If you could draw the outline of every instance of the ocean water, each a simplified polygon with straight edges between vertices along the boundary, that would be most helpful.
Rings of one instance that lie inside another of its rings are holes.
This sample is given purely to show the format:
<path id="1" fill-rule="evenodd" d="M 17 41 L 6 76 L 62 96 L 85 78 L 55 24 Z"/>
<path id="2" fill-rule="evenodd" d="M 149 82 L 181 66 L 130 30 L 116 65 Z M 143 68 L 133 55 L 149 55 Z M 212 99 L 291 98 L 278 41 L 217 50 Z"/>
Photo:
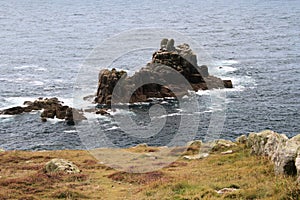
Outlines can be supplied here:
<path id="1" fill-rule="evenodd" d="M 211 74 L 232 80 L 235 88 L 226 91 L 226 100 L 225 119 L 220 138 L 233 139 L 239 135 L 269 129 L 292 136 L 300 133 L 300 1 L 294 0 L 232 1 L 219 0 L 213 1 L 145 1 L 95 0 L 81 1 L 77 0 L 45 1 L 12 1 L 0 1 L 0 105 L 1 109 L 21 104 L 26 100 L 30 100 L 40 97 L 58 97 L 68 105 L 72 104 L 73 92 L 81 64 L 94 48 L 102 42 L 118 33 L 138 28 L 158 28 L 177 31 L 193 39 L 210 55 L 214 63 L 209 69 Z M 82 139 L 76 127 L 66 126 L 63 121 L 51 120 L 45 123 L 40 123 L 39 112 L 34 112 L 17 116 L 0 116 L 0 148 L 11 149 L 41 150 L 46 149 L 77 149 L 98 147 L 97 143 L 88 145 L 82 143 Z M 107 136 L 116 146 L 128 146 L 143 142 L 155 145 L 166 145 L 172 135 L 178 128 L 178 118 L 181 114 L 180 109 L 172 104 L 166 126 L 159 135 L 147 139 L 133 138 L 119 131 L 118 125 L 109 117 L 97 117 Z M 130 112 L 117 110 L 123 115 L 133 118 L 142 125 L 149 123 L 146 107 L 133 107 Z M 207 131 L 210 114 L 213 112 L 208 104 L 204 119 L 195 133 L 195 138 L 202 139 Z M 199 101 L 203 101 L 209 104 L 210 92 L 197 92 Z"/>

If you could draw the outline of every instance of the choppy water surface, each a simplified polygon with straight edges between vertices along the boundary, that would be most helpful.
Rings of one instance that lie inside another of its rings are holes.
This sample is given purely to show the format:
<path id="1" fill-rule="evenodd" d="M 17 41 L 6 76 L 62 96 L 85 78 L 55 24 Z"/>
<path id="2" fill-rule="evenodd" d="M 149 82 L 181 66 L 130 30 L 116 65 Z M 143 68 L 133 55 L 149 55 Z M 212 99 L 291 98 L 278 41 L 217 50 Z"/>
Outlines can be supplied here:
<path id="1" fill-rule="evenodd" d="M 1 40 L 0 57 L 0 108 L 22 104 L 24 100 L 29 100 L 40 96 L 47 97 L 57 96 L 68 104 L 72 103 L 73 88 L 80 65 L 92 50 L 104 40 L 118 33 L 135 28 L 162 27 L 178 31 L 194 39 L 210 54 L 216 65 L 210 67 L 210 73 L 221 77 L 232 79 L 235 87 L 233 90 L 226 90 L 226 119 L 221 138 L 232 139 L 241 134 L 265 129 L 269 129 L 292 136 L 300 132 L 300 89 L 300 1 L 231 1 L 219 0 L 210 2 L 206 1 L 186 1 L 182 2 L 156 1 L 95 1 L 36 1 L 0 1 L 0 36 Z M 7 149 L 31 149 L 29 150 L 84 148 L 74 127 L 70 127 L 57 120 L 52 120 L 41 124 L 38 112 L 16 116 L 0 116 L 0 147 Z M 175 107 L 170 108 L 168 115 L 168 123 L 162 133 L 149 139 L 130 138 L 118 130 L 118 126 L 109 117 L 99 117 L 99 120 L 113 142 L 118 146 L 127 146 L 145 142 L 155 145 L 165 145 L 177 128 L 177 118 L 182 113 Z M 206 112 L 195 137 L 202 139 L 206 132 L 210 115 L 214 107 L 210 105 L 209 92 L 198 92 L 199 101 L 206 102 Z M 142 125 L 149 120 L 142 111 L 147 108 L 134 108 L 128 113 L 119 110 L 119 114 L 131 116 Z M 96 143 L 89 147 L 97 147 Z"/>

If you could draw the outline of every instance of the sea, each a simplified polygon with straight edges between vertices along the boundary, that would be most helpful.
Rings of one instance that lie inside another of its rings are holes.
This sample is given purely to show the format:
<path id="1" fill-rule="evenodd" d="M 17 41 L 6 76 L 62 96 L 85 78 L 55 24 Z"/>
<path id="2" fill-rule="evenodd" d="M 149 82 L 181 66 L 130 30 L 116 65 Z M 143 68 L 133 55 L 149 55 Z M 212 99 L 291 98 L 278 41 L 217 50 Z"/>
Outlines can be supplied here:
<path id="1" fill-rule="evenodd" d="M 292 137 L 300 132 L 300 0 L 254 0 L 250 1 L 238 0 L 227 1 L 223 0 L 206 1 L 200 0 L 171 1 L 163 0 L 142 1 L 138 0 L 125 1 L 117 0 L 55 0 L 51 1 L 41 0 L 12 0 L 0 2 L 0 110 L 13 106 L 22 105 L 24 101 L 33 100 L 39 97 L 57 97 L 67 105 L 74 106 L 74 93 L 78 87 L 78 76 L 83 73 L 83 64 L 94 49 L 117 34 L 139 29 L 157 29 L 175 31 L 195 41 L 211 59 L 208 65 L 210 74 L 226 79 L 232 79 L 234 89 L 200 91 L 191 95 L 196 96 L 201 113 L 185 114 L 185 110 L 174 100 L 163 100 L 156 103 L 135 105 L 128 108 L 120 107 L 112 111 L 110 116 L 98 116 L 87 114 L 91 119 L 73 126 L 67 126 L 63 120 L 51 119 L 43 124 L 40 119 L 40 111 L 13 116 L 0 115 L 0 148 L 8 150 L 47 150 L 70 149 L 89 149 L 108 146 L 127 147 L 142 143 L 158 146 L 168 146 L 174 138 L 181 139 L 177 134 L 181 129 L 180 117 L 184 116 L 187 122 L 183 125 L 190 131 L 182 141 L 196 139 L 207 140 L 213 134 L 215 139 L 226 139 L 233 140 L 240 135 L 269 129 Z M 131 131 L 136 133 L 148 128 L 151 123 L 153 111 L 152 106 L 156 104 L 166 109 L 157 119 L 163 119 L 165 123 L 161 129 L 156 129 L 148 135 L 131 135 Z M 216 110 L 213 104 L 216 92 L 222 96 L 221 118 L 217 118 L 217 125 L 211 122 Z M 116 116 L 130 118 L 138 125 L 124 130 L 118 122 Z M 134 73 L 135 69 L 127 68 L 128 73 Z M 130 62 L 130 53 L 127 57 L 124 62 Z M 188 122 L 196 118 L 197 124 Z M 143 55 L 150 61 L 151 55 Z M 95 79 L 93 87 L 97 87 L 97 79 Z M 186 96 L 187 102 L 193 97 Z M 185 105 L 195 106 L 195 104 L 186 103 Z M 106 67 L 99 65 L 99 70 Z M 158 49 L 160 41 L 156 41 Z M 131 63 L 123 63 L 129 67 Z M 90 103 L 90 107 L 96 106 Z"/>

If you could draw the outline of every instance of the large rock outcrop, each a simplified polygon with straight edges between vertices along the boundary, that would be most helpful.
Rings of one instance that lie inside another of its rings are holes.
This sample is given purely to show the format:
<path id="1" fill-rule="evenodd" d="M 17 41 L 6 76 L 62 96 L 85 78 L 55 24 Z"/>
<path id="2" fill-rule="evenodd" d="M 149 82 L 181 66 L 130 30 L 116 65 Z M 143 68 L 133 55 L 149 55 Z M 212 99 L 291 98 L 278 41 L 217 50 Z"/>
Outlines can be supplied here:
<path id="1" fill-rule="evenodd" d="M 268 130 L 258 133 L 250 133 L 247 139 L 246 145 L 250 148 L 252 153 L 256 155 L 260 155 L 268 157 L 272 161 L 274 162 L 275 166 L 275 174 L 297 175 L 300 179 L 300 140 L 300 134 L 290 139 L 288 139 L 286 135 L 278 133 Z"/>
<path id="2" fill-rule="evenodd" d="M 100 71 L 99 76 L 97 94 L 95 100 L 96 103 L 110 105 L 113 92 L 118 82 L 121 81 L 118 85 L 118 89 L 114 94 L 119 103 L 125 103 L 144 102 L 151 98 L 176 97 L 180 97 L 186 94 L 190 88 L 195 91 L 216 88 L 233 88 L 231 80 L 222 80 L 219 78 L 209 75 L 207 66 L 197 66 L 197 56 L 190 48 L 188 44 L 182 44 L 175 47 L 173 39 L 163 39 L 161 42 L 161 48 L 153 54 L 152 61 L 133 75 L 130 78 L 125 71 L 118 71 L 115 69 L 110 70 L 106 69 Z M 184 81 L 180 79 L 179 75 L 184 76 Z"/>
<path id="3" fill-rule="evenodd" d="M 274 170 L 277 175 L 281 174 L 285 175 L 296 176 L 299 183 L 300 183 L 300 134 L 290 139 L 284 134 L 279 134 L 270 130 L 266 130 L 258 133 L 251 133 L 247 136 L 243 135 L 237 138 L 236 139 L 236 143 L 226 140 L 222 139 L 210 142 L 204 143 L 200 141 L 193 141 L 187 144 L 188 148 L 187 151 L 190 152 L 192 150 L 197 154 L 183 156 L 186 159 L 192 160 L 195 159 L 201 159 L 207 157 L 211 151 L 219 151 L 225 149 L 232 148 L 238 144 L 245 144 L 250 150 L 251 154 L 266 157 L 274 163 Z M 229 154 L 233 152 L 233 150 L 229 150 L 224 152 L 221 152 L 221 154 Z M 192 145 L 195 143 L 200 145 Z"/>

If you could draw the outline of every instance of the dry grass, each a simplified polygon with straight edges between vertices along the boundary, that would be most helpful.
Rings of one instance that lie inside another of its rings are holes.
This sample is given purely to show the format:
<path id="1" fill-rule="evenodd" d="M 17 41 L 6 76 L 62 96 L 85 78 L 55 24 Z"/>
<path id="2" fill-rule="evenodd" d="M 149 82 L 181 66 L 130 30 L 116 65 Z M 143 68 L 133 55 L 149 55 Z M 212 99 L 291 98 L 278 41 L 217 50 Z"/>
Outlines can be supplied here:
<path id="1" fill-rule="evenodd" d="M 275 176 L 272 163 L 262 157 L 250 156 L 249 151 L 241 145 L 233 148 L 234 154 L 221 155 L 219 151 L 214 152 L 206 159 L 189 161 L 181 159 L 158 171 L 141 174 L 133 174 L 116 171 L 101 164 L 91 156 L 88 152 L 71 150 L 35 152 L 15 151 L 0 153 L 0 199 L 20 199 L 24 200 L 47 199 L 132 199 L 145 200 L 168 199 L 177 200 L 218 199 L 291 199 L 300 199 L 300 186 L 296 184 L 294 177 Z M 83 171 L 79 174 L 64 174 L 60 173 L 46 174 L 43 171 L 43 165 L 52 158 L 63 158 L 74 162 Z M 226 187 L 232 187 L 238 189 L 234 192 L 221 195 L 215 191 Z M 148 152 L 156 151 L 154 147 L 140 148 L 129 151 Z"/>

